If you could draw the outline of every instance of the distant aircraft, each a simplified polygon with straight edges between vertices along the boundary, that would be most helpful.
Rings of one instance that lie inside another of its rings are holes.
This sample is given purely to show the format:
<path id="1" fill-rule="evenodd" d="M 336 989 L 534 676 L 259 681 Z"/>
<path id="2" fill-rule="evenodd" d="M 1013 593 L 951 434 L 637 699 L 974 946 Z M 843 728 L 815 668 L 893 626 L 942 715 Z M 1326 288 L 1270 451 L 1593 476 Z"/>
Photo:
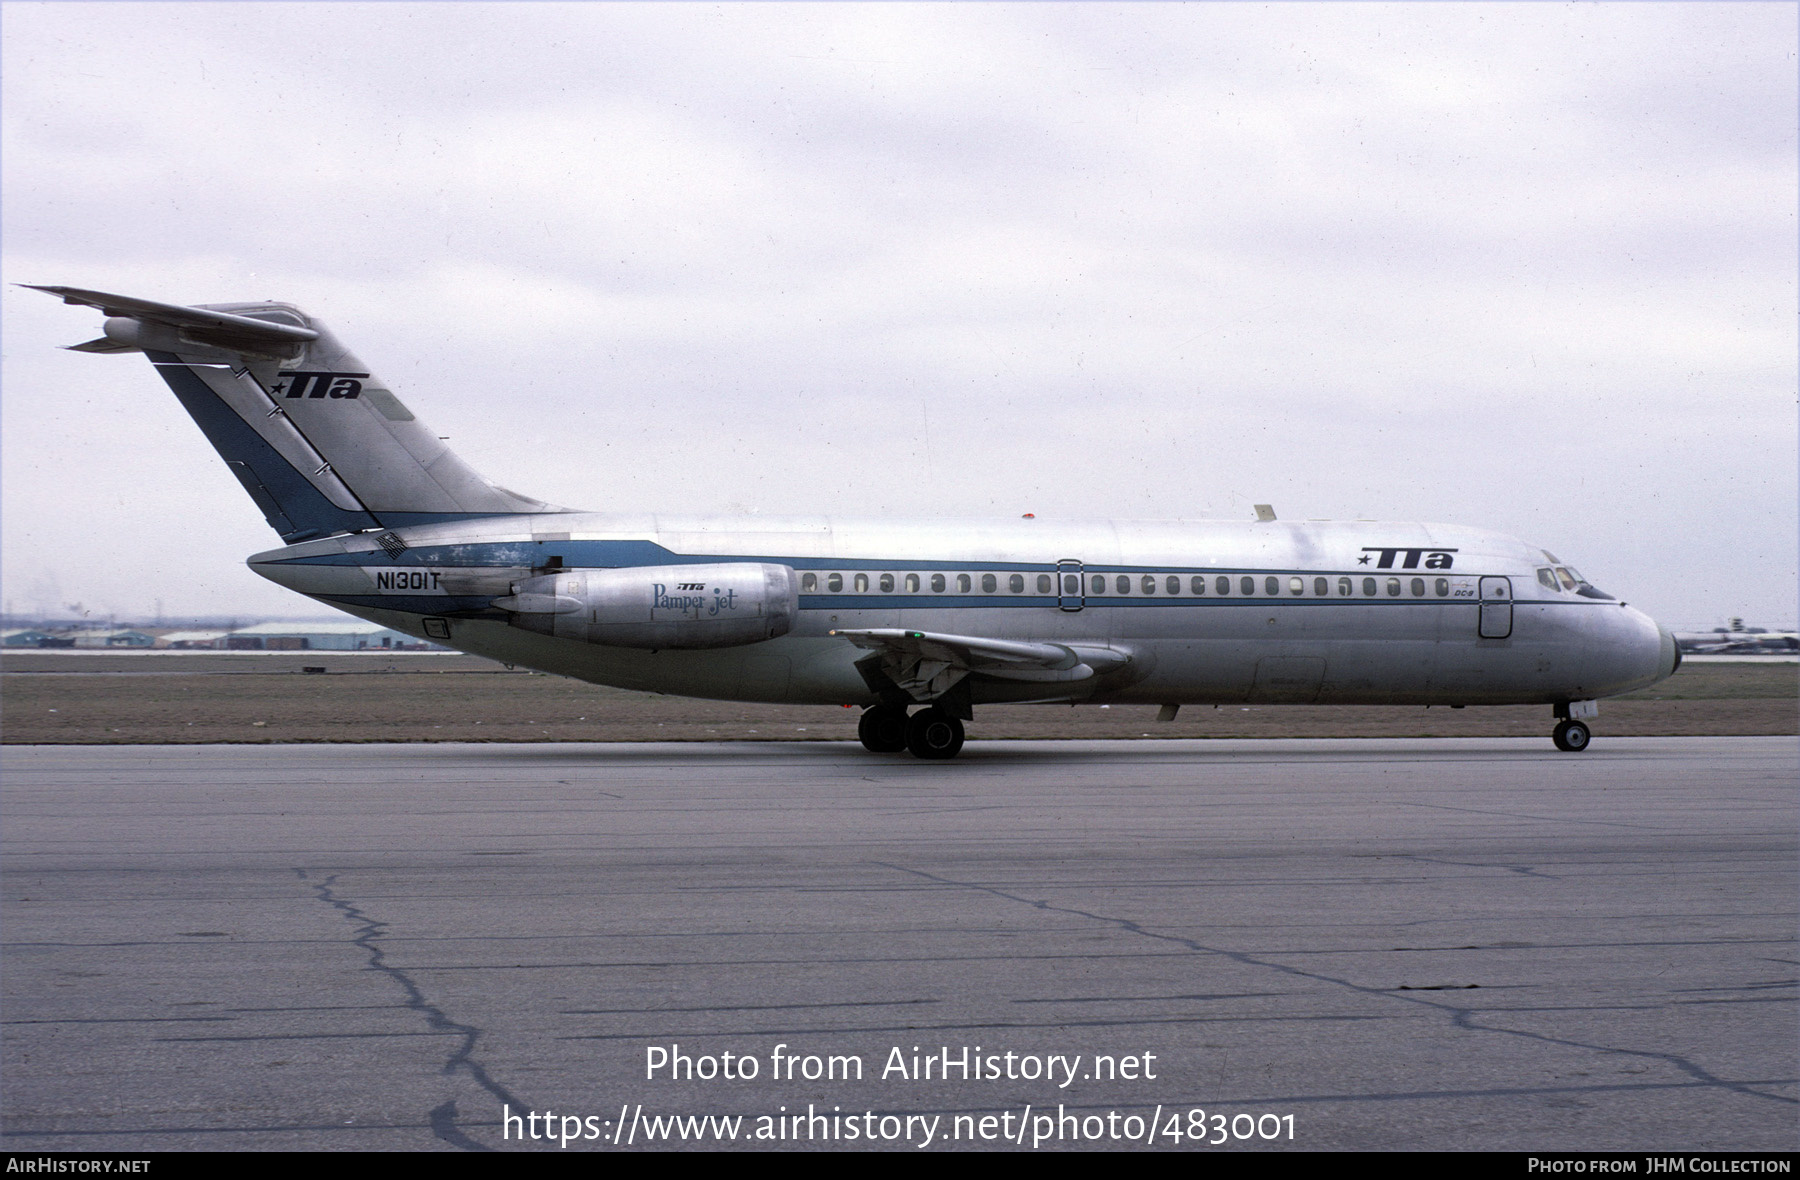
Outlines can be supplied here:
<path id="1" fill-rule="evenodd" d="M 284 586 L 386 627 L 510 663 L 624 688 L 719 699 L 861 706 L 860 738 L 869 751 L 953 758 L 976 705 L 1005 702 L 1158 704 L 1169 720 L 1181 704 L 1266 703 L 1449 705 L 1550 704 L 1558 749 L 1584 750 L 1597 700 L 1667 678 L 1681 661 L 1673 636 L 1548 553 L 1496 532 L 1425 523 L 1279 522 L 1261 505 L 1257 521 L 1059 523 L 1038 518 L 957 522 L 583 513 L 553 506 L 489 483 L 461 461 L 323 325 L 291 305 L 269 302 L 179 306 L 63 286 L 33 288 L 104 312 L 103 335 L 75 351 L 146 354 L 286 544 L 248 558 L 252 570 Z"/>

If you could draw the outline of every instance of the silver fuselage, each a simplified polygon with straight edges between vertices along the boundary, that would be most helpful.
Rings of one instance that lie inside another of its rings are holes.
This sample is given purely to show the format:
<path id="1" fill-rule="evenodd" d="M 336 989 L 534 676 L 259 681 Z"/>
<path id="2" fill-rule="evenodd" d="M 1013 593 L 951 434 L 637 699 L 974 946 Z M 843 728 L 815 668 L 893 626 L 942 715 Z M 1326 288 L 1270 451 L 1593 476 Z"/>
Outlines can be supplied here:
<path id="1" fill-rule="evenodd" d="M 1670 675 L 1678 661 L 1672 637 L 1627 603 L 1542 584 L 1546 554 L 1500 533 L 1437 524 L 1361 522 L 918 521 L 549 513 L 485 517 L 391 530 L 386 548 L 370 533 L 329 537 L 255 555 L 249 565 L 265 577 L 363 618 L 490 658 L 607 685 L 679 695 L 765 702 L 870 705 L 878 698 L 855 665 L 862 653 L 833 631 L 881 628 L 1072 645 L 1118 653 L 1116 665 L 1078 681 L 1055 683 L 971 675 L 970 700 L 1178 703 L 1268 702 L 1481 705 L 1580 701 L 1627 692 Z M 792 629 L 778 638 L 707 650 L 621 648 L 524 631 L 493 605 L 523 580 L 546 570 L 623 569 L 742 561 L 790 567 L 800 594 Z"/>

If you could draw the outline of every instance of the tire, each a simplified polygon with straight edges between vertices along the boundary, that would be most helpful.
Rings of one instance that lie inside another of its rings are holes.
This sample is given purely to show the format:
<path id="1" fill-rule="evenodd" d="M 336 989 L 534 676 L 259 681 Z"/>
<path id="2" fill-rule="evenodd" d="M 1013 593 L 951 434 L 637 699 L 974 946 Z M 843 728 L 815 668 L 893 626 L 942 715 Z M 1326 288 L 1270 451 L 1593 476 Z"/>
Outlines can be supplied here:
<path id="1" fill-rule="evenodd" d="M 954 758 L 964 744 L 964 730 L 960 720 L 937 708 L 933 707 L 921 710 L 908 719 L 906 727 L 907 748 L 920 759 L 939 760 Z"/>
<path id="2" fill-rule="evenodd" d="M 1570 719 L 1559 722 L 1553 732 L 1553 742 L 1558 749 L 1567 752 L 1581 752 L 1587 748 L 1591 740 L 1591 732 L 1588 726 L 1582 721 Z"/>
<path id="3" fill-rule="evenodd" d="M 908 720 L 904 709 L 882 706 L 876 706 L 862 712 L 858 725 L 858 736 L 864 748 L 874 753 L 899 753 L 908 749 Z"/>

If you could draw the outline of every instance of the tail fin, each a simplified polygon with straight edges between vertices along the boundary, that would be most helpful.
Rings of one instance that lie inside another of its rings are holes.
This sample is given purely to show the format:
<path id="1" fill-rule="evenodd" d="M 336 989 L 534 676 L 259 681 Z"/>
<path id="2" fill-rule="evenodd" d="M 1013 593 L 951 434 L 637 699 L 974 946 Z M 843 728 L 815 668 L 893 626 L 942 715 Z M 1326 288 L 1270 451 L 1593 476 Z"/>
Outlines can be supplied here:
<path id="1" fill-rule="evenodd" d="M 108 316 L 100 338 L 70 347 L 79 352 L 144 352 L 286 543 L 330 533 L 400 527 L 429 521 L 560 509 L 492 485 L 460 460 L 352 355 L 329 330 L 288 304 L 244 303 L 185 307 L 61 286 L 35 286 L 67 303 L 95 307 Z"/>

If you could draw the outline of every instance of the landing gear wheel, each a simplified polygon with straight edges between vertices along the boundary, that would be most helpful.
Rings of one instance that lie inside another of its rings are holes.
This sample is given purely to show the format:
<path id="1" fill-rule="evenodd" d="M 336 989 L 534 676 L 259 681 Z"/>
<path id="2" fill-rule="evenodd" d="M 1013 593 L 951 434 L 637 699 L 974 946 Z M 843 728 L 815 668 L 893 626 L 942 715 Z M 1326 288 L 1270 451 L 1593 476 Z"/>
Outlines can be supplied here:
<path id="1" fill-rule="evenodd" d="M 964 731 L 961 721 L 940 709 L 931 706 L 912 715 L 906 723 L 907 748 L 918 758 L 936 760 L 953 758 L 964 745 Z"/>
<path id="2" fill-rule="evenodd" d="M 876 706 L 863 711 L 858 724 L 858 736 L 865 749 L 875 753 L 898 753 L 908 749 L 908 719 L 904 709 L 885 706 Z"/>
<path id="3" fill-rule="evenodd" d="M 1579 720 L 1569 719 L 1558 722 L 1553 731 L 1553 742 L 1558 749 L 1567 752 L 1581 752 L 1587 748 L 1591 740 L 1591 732 L 1586 724 Z"/>

